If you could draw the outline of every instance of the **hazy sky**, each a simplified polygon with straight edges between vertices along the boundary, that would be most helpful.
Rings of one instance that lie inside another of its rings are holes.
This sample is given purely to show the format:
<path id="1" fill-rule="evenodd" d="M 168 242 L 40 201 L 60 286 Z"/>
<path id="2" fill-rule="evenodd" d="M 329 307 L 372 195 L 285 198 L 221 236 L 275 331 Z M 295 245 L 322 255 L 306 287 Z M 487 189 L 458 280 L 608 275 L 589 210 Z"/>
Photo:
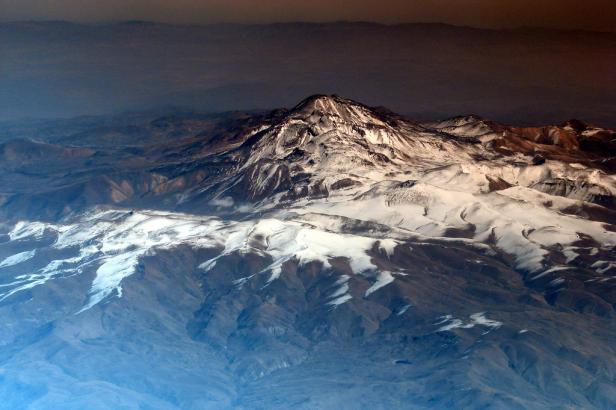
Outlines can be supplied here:
<path id="1" fill-rule="evenodd" d="M 0 0 L 0 20 L 64 20 L 92 22 L 126 20 L 144 20 L 187 23 L 240 22 L 319 21 L 354 20 L 373 21 L 390 23 L 405 22 L 439 22 L 482 27 L 509 27 L 528 26 L 589 29 L 590 30 L 616 31 L 616 0 Z"/>

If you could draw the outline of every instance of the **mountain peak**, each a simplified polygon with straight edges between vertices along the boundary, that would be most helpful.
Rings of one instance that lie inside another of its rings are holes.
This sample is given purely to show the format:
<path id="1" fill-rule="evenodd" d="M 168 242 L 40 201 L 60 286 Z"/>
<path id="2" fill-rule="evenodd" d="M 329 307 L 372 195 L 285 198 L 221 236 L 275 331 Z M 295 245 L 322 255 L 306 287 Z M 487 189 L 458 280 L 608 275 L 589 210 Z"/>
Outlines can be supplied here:
<path id="1" fill-rule="evenodd" d="M 371 108 L 358 102 L 335 95 L 317 94 L 306 98 L 291 110 L 290 118 L 301 118 L 311 122 L 320 121 L 324 117 L 354 124 L 369 124 L 383 126 L 385 124 L 377 113 Z"/>
<path id="2" fill-rule="evenodd" d="M 293 112 L 299 112 L 321 108 L 329 107 L 340 104 L 342 105 L 351 104 L 358 104 L 352 101 L 341 97 L 335 94 L 314 94 L 304 99 L 291 110 Z"/>

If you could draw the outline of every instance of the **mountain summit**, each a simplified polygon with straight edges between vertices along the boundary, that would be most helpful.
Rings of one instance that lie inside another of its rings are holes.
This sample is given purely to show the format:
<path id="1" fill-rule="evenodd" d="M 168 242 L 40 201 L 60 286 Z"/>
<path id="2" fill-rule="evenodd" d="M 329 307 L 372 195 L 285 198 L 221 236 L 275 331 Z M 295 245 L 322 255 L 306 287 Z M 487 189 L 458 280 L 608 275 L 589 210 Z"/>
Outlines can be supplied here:
<path id="1" fill-rule="evenodd" d="M 136 402 L 155 408 L 429 408 L 465 407 L 536 408 L 555 407 L 610 408 L 616 395 L 615 358 L 616 193 L 614 132 L 577 121 L 541 127 L 514 127 L 469 115 L 432 123 L 420 123 L 337 96 L 311 96 L 292 109 L 259 114 L 181 115 L 142 119 L 136 126 L 101 124 L 43 125 L 45 141 L 24 138 L 1 142 L 0 211 L 4 219 L 0 228 L 0 297 L 2 380 L 0 394 L 14 409 L 26 404 L 45 409 L 70 396 L 76 407 L 132 406 Z M 362 403 L 348 400 L 361 395 Z"/>

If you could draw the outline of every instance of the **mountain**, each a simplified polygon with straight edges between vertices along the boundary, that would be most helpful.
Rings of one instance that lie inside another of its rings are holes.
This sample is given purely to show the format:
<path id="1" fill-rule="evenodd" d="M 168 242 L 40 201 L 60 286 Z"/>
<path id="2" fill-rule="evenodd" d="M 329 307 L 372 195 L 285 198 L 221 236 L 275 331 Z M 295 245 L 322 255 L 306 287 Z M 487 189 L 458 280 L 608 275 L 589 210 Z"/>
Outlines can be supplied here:
<path id="1" fill-rule="evenodd" d="M 384 108 L 374 108 L 335 95 L 315 95 L 287 110 L 213 115 L 183 114 L 65 121 L 1 129 L 0 230 L 0 395 L 6 408 L 235 408 L 239 409 L 334 408 L 612 408 L 616 400 L 615 358 L 616 186 L 614 159 L 616 132 L 577 120 L 541 127 L 508 126 L 473 115 L 426 123 L 411 121 Z"/>

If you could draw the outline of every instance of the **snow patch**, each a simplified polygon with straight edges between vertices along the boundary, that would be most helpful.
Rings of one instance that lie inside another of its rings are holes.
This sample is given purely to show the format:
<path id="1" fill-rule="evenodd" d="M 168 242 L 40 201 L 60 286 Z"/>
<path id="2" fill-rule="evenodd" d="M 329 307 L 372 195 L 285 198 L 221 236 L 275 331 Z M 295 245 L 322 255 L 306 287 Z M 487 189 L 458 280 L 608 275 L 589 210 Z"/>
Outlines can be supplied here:
<path id="1" fill-rule="evenodd" d="M 233 207 L 234 203 L 234 201 L 232 197 L 226 196 L 228 197 L 218 198 L 213 199 L 208 203 L 213 206 L 222 207 L 226 208 Z"/>
<path id="2" fill-rule="evenodd" d="M 15 226 L 9 233 L 9 237 L 11 241 L 22 240 L 20 239 L 30 238 L 37 239 L 42 237 L 48 225 L 40 222 L 35 222 L 19 221 Z"/>
<path id="3" fill-rule="evenodd" d="M 378 273 L 377 279 L 373 285 L 368 289 L 367 289 L 365 293 L 365 297 L 367 297 L 371 294 L 387 285 L 391 283 L 395 280 L 391 272 L 387 271 L 383 271 Z"/>
<path id="4" fill-rule="evenodd" d="M 35 256 L 37 250 L 30 250 L 13 255 L 6 258 L 0 263 L 0 268 L 10 267 L 22 263 L 31 259 Z"/>
<path id="5" fill-rule="evenodd" d="M 498 321 L 486 318 L 485 312 L 479 312 L 471 315 L 470 314 L 469 321 L 465 321 L 455 318 L 451 315 L 441 317 L 441 321 L 434 324 L 437 325 L 445 324 L 436 331 L 438 332 L 442 332 L 460 328 L 461 329 L 468 329 L 477 326 L 487 327 L 491 329 L 498 329 L 504 324 Z"/>
<path id="6" fill-rule="evenodd" d="M 350 280 L 350 276 L 346 275 L 342 275 L 340 279 L 337 280 L 336 285 L 340 287 L 336 290 L 329 296 L 332 300 L 327 303 L 327 304 L 335 307 L 343 304 L 352 299 L 352 295 L 350 295 L 348 281 Z"/>
<path id="7" fill-rule="evenodd" d="M 412 306 L 411 304 L 406 304 L 408 305 L 405 305 L 401 308 L 400 309 L 396 314 L 397 316 L 401 316 L 409 310 Z"/>

